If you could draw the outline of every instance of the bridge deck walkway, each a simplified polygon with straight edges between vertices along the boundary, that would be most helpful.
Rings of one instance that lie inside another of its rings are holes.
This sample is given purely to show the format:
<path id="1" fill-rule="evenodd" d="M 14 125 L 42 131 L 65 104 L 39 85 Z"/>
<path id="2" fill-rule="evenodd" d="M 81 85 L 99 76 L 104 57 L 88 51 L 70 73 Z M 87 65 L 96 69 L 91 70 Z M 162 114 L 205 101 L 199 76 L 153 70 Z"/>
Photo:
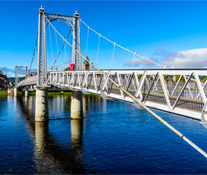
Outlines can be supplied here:
<path id="1" fill-rule="evenodd" d="M 182 108 L 198 112 L 201 112 L 204 106 L 204 104 L 202 100 L 193 99 L 184 97 L 181 96 L 180 99 L 175 107 Z M 142 92 L 143 98 L 145 102 L 149 101 L 157 103 L 161 103 L 162 104 L 167 105 L 167 103 L 164 94 L 162 94 L 150 93 L 147 97 L 147 93 Z M 120 95 L 120 90 L 112 87 L 108 92 L 110 94 Z M 169 95 L 169 101 L 170 99 L 171 106 L 173 106 L 177 98 L 177 96 L 173 96 Z M 135 91 L 133 90 L 128 90 L 128 91 L 131 95 L 135 96 Z M 88 89 L 95 90 L 95 87 L 91 85 L 88 88 Z M 106 90 L 105 91 L 106 93 Z"/>

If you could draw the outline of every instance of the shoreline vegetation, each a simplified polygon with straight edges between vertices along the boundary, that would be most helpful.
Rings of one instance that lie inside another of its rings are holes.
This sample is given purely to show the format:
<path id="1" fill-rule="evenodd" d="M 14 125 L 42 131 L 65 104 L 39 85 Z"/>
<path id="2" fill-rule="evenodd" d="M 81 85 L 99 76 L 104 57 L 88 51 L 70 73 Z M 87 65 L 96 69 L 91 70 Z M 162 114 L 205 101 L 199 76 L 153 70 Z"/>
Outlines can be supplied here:
<path id="1" fill-rule="evenodd" d="M 0 90 L 0 97 L 5 96 L 9 95 L 8 94 L 8 92 L 6 91 Z"/>
<path id="2" fill-rule="evenodd" d="M 48 92 L 48 96 L 55 95 L 71 95 L 71 92 L 66 92 L 60 91 L 58 92 Z M 31 96 L 36 95 L 36 93 L 34 90 L 34 92 L 30 92 L 29 95 L 33 95 Z"/>
<path id="3" fill-rule="evenodd" d="M 48 96 L 59 95 L 66 95 L 71 96 L 72 94 L 72 92 L 65 92 L 61 91 L 59 92 L 48 92 Z M 98 95 L 92 94 L 83 94 L 83 96 L 96 96 Z M 37 93 L 35 92 L 30 92 L 30 95 L 34 95 Z"/>
<path id="4" fill-rule="evenodd" d="M 48 96 L 62 95 L 66 95 L 71 96 L 72 92 L 68 92 L 58 91 L 59 92 L 55 91 L 57 92 L 48 92 Z M 9 95 L 7 91 L 0 90 L 0 97 L 4 97 Z M 98 96 L 94 94 L 86 94 L 88 95 L 84 94 L 82 95 L 85 96 Z M 35 91 L 34 92 L 30 92 L 29 95 L 33 96 L 37 93 Z M 21 91 L 20 93 L 19 91 L 19 95 L 22 95 Z"/>

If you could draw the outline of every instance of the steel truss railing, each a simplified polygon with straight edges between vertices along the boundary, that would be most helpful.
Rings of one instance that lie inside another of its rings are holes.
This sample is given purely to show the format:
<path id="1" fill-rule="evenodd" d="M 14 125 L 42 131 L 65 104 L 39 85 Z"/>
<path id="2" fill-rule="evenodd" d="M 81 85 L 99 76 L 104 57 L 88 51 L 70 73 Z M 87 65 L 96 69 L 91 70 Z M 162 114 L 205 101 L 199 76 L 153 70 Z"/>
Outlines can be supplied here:
<path id="1" fill-rule="evenodd" d="M 146 106 L 157 109 L 182 115 L 201 120 L 201 113 L 206 111 L 205 106 L 207 99 L 206 95 L 207 89 L 206 84 L 200 80 L 207 76 L 207 70 L 203 69 L 192 70 L 190 69 L 152 69 L 146 70 L 103 70 L 103 72 L 111 78 L 124 89 L 128 91 L 132 95 L 143 102 Z M 79 90 L 86 94 L 89 93 L 101 95 L 104 98 L 108 98 L 131 102 L 134 101 L 126 95 L 121 89 L 119 89 L 100 73 L 96 71 L 66 71 L 64 72 L 48 72 L 48 84 L 63 88 L 67 88 L 71 90 Z M 37 75 L 18 83 L 18 87 L 32 85 L 36 84 Z M 177 81 L 172 81 L 177 77 Z"/>

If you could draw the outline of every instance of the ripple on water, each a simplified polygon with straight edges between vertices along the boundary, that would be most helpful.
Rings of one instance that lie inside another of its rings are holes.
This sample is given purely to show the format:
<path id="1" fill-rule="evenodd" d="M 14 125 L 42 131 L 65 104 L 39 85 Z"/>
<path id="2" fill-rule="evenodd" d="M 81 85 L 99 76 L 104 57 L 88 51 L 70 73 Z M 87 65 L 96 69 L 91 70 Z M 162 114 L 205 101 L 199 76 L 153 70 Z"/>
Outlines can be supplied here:
<path id="1" fill-rule="evenodd" d="M 0 137 L 0 174 L 4 173 L 21 174 L 26 173 L 31 174 L 35 173 L 50 174 L 81 173 L 89 173 L 126 174 L 141 174 L 145 173 L 150 174 L 164 174 L 207 173 L 207 163 L 206 159 L 146 111 L 144 110 L 137 110 L 133 105 L 122 102 L 114 101 L 104 101 L 97 97 L 84 96 L 84 116 L 83 123 L 66 119 L 70 117 L 70 96 L 54 96 L 49 98 L 49 119 L 62 119 L 60 120 L 49 120 L 48 124 L 35 124 L 34 120 L 34 114 L 35 96 L 30 96 L 26 102 L 24 98 L 13 99 L 13 97 L 0 99 L 0 124 L 1 128 Z M 206 150 L 207 146 L 207 132 L 198 121 L 193 120 L 157 111 L 154 111 L 203 149 Z"/>

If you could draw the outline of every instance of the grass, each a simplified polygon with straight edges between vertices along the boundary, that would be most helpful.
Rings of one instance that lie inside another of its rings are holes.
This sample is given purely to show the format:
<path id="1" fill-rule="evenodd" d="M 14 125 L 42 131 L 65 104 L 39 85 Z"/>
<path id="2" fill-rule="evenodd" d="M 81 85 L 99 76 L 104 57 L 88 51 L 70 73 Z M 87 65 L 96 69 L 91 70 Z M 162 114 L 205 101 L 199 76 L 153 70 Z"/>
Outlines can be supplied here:
<path id="1" fill-rule="evenodd" d="M 0 91 L 0 96 L 7 96 L 8 95 L 7 91 Z"/>
<path id="2" fill-rule="evenodd" d="M 48 96 L 61 95 L 71 95 L 71 92 L 63 92 L 59 91 L 61 92 L 48 92 Z M 30 92 L 30 95 L 35 95 L 37 93 L 35 92 Z"/>
<path id="3" fill-rule="evenodd" d="M 97 96 L 99 95 L 93 94 L 83 94 L 83 96 L 92 97 Z"/>
<path id="4" fill-rule="evenodd" d="M 69 96 L 73 93 L 71 92 L 48 92 L 48 96 L 62 95 L 69 95 Z M 98 95 L 92 94 L 83 94 L 83 96 L 85 96 L 89 97 L 90 96 L 91 97 L 96 96 Z M 34 95 L 37 93 L 35 92 L 30 92 L 30 95 Z"/>
<path id="5" fill-rule="evenodd" d="M 59 95 L 71 95 L 71 92 L 63 92 L 59 91 L 61 92 L 48 92 L 48 96 Z"/>

